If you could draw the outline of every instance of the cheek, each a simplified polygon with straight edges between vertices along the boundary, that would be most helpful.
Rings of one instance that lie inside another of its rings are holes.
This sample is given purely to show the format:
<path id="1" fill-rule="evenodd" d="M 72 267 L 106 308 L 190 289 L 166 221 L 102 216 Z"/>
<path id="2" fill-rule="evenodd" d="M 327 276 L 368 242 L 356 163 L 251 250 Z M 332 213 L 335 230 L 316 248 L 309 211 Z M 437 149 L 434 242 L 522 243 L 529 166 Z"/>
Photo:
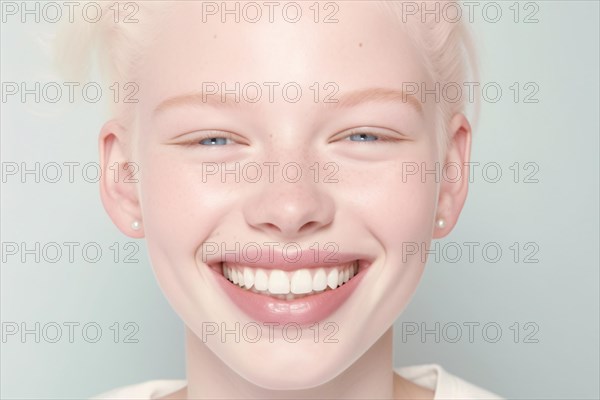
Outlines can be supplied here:
<path id="1" fill-rule="evenodd" d="M 350 205 L 349 213 L 360 219 L 386 248 L 386 253 L 402 247 L 403 241 L 421 242 L 430 240 L 432 235 L 433 222 L 437 201 L 438 184 L 432 175 L 421 176 L 425 168 L 433 170 L 435 163 L 435 153 L 430 146 L 414 146 L 393 160 L 378 163 L 365 167 L 351 169 L 344 174 L 338 193 L 343 193 Z"/>
<path id="2" fill-rule="evenodd" d="M 157 282 L 168 301 L 188 326 L 197 327 L 200 321 L 213 321 L 218 319 L 218 308 L 203 306 L 213 303 L 216 289 L 203 274 L 208 273 L 198 268 L 198 255 L 203 243 L 218 230 L 231 212 L 235 198 L 229 191 L 232 187 L 219 183 L 202 183 L 202 167 L 175 156 L 167 149 L 156 146 L 157 150 L 147 149 L 145 154 L 140 154 L 140 194 L 144 225 L 145 238 L 150 259 Z"/>
<path id="3" fill-rule="evenodd" d="M 411 176 L 407 176 L 405 166 L 413 164 L 405 164 L 396 170 L 389 183 L 389 189 L 385 196 L 381 196 L 381 203 L 376 214 L 380 220 L 381 226 L 385 227 L 386 232 L 381 234 L 385 239 L 386 244 L 389 244 L 389 250 L 399 248 L 405 241 L 422 241 L 427 240 L 431 237 L 432 229 L 432 216 L 435 212 L 437 185 L 433 180 L 426 182 Z"/>
<path id="4" fill-rule="evenodd" d="M 183 247 L 191 239 L 193 226 L 189 222 L 189 218 L 203 208 L 197 187 L 192 184 L 190 171 L 184 171 L 175 163 L 155 157 L 149 162 L 143 162 L 142 178 L 140 182 L 141 200 L 141 205 L 144 218 L 144 227 L 146 236 L 149 242 L 169 243 L 170 246 Z"/>
<path id="5" fill-rule="evenodd" d="M 202 169 L 200 165 L 178 161 L 177 157 L 167 154 L 149 154 L 146 160 L 142 161 L 142 178 L 140 182 L 140 187 L 145 230 L 147 236 L 160 237 L 168 243 L 174 244 L 178 247 L 187 247 L 192 250 L 189 245 L 201 243 L 202 239 L 206 237 L 227 212 L 229 204 L 235 197 L 228 193 L 231 188 L 218 182 L 214 183 L 203 183 Z"/>
<path id="6" fill-rule="evenodd" d="M 235 196 L 228 192 L 231 187 L 219 183 L 203 183 L 201 166 L 192 164 L 173 156 L 169 151 L 158 150 L 148 152 L 140 157 L 140 187 L 141 205 L 144 221 L 144 231 L 148 250 L 157 279 L 167 295 L 183 295 L 189 288 L 189 280 L 196 272 L 194 261 L 203 242 L 222 224 L 232 207 Z M 192 298 L 196 294 L 188 293 L 187 299 Z M 200 285 L 207 283 L 199 280 Z"/>
<path id="7" fill-rule="evenodd" d="M 421 171 L 423 165 L 427 165 L 429 170 L 434 168 L 435 153 L 430 146 L 423 146 L 421 152 L 417 145 L 395 160 L 386 162 L 369 170 L 348 175 L 348 191 L 353 193 L 348 217 L 361 220 L 368 231 L 378 242 L 385 257 L 385 263 L 378 274 L 373 276 L 372 291 L 379 294 L 372 305 L 380 310 L 381 326 L 393 322 L 408 303 L 418 285 L 424 269 L 424 262 L 418 249 L 429 245 L 433 231 L 433 224 L 437 201 L 438 184 L 434 178 L 422 179 L 421 174 L 410 175 L 415 165 Z"/>

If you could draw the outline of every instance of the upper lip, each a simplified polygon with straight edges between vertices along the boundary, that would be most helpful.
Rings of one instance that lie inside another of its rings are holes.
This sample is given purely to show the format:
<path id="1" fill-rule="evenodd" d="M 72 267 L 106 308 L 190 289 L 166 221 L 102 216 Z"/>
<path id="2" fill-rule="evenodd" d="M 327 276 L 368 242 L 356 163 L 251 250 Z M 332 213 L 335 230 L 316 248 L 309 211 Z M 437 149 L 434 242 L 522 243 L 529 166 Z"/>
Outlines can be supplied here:
<path id="1" fill-rule="evenodd" d="M 286 252 L 276 248 L 263 248 L 253 247 L 251 252 L 225 252 L 226 254 L 218 255 L 207 257 L 206 264 L 210 266 L 215 266 L 225 262 L 230 266 L 246 266 L 254 268 L 271 269 L 280 269 L 286 271 L 291 271 L 308 268 L 324 268 L 336 266 L 354 261 L 372 261 L 370 257 L 364 254 L 353 252 L 345 252 L 329 250 L 320 250 L 308 248 L 300 250 L 290 247 Z"/>

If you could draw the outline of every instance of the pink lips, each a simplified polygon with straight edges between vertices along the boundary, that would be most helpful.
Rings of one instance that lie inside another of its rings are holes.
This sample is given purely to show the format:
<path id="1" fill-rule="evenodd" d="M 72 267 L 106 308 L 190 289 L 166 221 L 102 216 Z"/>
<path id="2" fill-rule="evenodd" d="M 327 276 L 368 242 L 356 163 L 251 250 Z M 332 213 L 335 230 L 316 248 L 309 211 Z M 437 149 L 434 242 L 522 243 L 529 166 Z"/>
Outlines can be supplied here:
<path id="1" fill-rule="evenodd" d="M 329 267 L 359 260 L 359 266 L 358 273 L 346 283 L 335 289 L 304 297 L 287 301 L 241 288 L 225 278 L 221 271 L 222 263 L 209 262 L 210 268 L 216 276 L 218 283 L 233 303 L 253 320 L 265 323 L 278 323 L 284 325 L 290 323 L 295 323 L 302 326 L 310 325 L 324 320 L 338 309 L 346 301 L 356 288 L 362 279 L 369 262 L 363 260 L 364 256 L 347 253 L 305 252 L 297 253 L 296 262 L 289 262 L 291 256 L 284 257 L 280 254 L 261 255 L 254 263 L 228 256 L 226 262 L 242 263 L 257 268 L 271 269 L 275 268 L 290 271 L 305 268 Z"/>

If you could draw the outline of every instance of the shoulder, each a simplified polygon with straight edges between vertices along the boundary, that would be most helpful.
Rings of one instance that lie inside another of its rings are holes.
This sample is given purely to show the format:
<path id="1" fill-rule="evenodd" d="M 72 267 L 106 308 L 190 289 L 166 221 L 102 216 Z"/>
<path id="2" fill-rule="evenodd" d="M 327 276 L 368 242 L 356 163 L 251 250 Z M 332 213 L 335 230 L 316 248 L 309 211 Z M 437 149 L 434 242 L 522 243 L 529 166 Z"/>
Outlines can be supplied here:
<path id="1" fill-rule="evenodd" d="M 435 392 L 434 400 L 451 399 L 474 400 L 486 399 L 493 400 L 503 400 L 500 396 L 481 388 L 447 372 L 444 368 L 437 364 L 426 364 L 406 367 L 396 368 L 395 371 L 404 378 L 411 381 L 416 384 L 432 390 Z"/>
<path id="2" fill-rule="evenodd" d="M 91 398 L 90 400 L 102 400 L 133 399 L 146 400 L 157 399 L 168 395 L 181 389 L 186 386 L 187 382 L 184 380 L 152 380 L 141 383 L 117 388 L 98 395 Z"/>

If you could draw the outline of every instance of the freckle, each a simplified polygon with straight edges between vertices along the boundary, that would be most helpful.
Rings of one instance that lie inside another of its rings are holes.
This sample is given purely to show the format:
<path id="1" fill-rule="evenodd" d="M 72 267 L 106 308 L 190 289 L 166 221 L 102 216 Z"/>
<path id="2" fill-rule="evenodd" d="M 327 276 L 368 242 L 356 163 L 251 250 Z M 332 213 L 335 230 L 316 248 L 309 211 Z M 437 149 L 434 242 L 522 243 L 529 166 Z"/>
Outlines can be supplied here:
<path id="1" fill-rule="evenodd" d="M 214 35 L 213 38 L 216 39 L 217 37 L 217 35 Z"/>
<path id="2" fill-rule="evenodd" d="M 363 43 L 361 42 L 359 42 L 359 47 L 362 47 L 363 45 Z"/>

